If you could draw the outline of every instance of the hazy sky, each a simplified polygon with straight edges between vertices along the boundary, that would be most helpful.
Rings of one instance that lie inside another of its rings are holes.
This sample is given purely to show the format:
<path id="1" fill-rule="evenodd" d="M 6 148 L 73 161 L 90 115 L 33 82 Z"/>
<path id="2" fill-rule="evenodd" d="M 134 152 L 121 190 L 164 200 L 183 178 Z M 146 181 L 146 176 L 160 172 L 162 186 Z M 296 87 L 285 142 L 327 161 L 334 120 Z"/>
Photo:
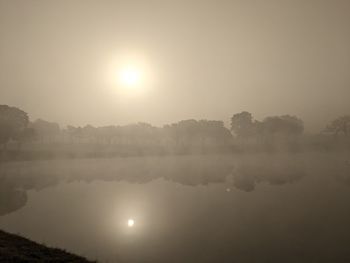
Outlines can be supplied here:
<path id="1" fill-rule="evenodd" d="M 0 104 L 7 104 L 19 107 L 28 112 L 32 119 L 41 118 L 65 124 L 82 125 L 89 123 L 94 125 L 123 124 L 143 121 L 158 125 L 189 118 L 204 119 L 221 119 L 228 123 L 230 115 L 243 110 L 251 111 L 258 120 L 268 115 L 287 114 L 297 115 L 304 119 L 308 130 L 317 130 L 334 117 L 350 112 L 350 1 L 297 0 L 185 1 L 150 1 L 126 1 L 0 0 Z M 112 66 L 128 58 L 142 61 L 152 77 L 143 91 L 136 94 L 121 91 L 119 86 L 110 82 L 108 73 Z"/>

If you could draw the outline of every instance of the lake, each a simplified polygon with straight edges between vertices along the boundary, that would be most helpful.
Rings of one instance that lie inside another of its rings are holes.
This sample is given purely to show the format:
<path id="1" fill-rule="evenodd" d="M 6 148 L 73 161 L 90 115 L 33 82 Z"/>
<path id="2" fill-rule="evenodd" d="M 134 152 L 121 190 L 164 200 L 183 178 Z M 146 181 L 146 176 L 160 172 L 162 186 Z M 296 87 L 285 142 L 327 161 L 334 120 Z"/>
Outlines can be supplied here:
<path id="1" fill-rule="evenodd" d="M 350 155 L 345 153 L 300 153 L 296 154 L 259 154 L 147 157 L 104 159 L 62 160 L 2 163 L 0 167 L 0 229 L 13 233 L 17 233 L 40 243 L 65 249 L 71 252 L 104 262 L 309 262 L 350 262 Z"/>

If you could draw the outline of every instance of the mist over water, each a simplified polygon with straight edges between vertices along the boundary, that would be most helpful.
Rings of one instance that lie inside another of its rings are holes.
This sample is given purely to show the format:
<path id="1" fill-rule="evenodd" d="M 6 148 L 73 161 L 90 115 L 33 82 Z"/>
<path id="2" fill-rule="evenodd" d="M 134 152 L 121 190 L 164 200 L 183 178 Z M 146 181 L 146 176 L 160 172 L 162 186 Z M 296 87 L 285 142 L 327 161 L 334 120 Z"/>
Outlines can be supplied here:
<path id="1" fill-rule="evenodd" d="M 350 0 L 266 0 L 260 1 L 238 0 L 73 0 L 0 0 L 0 262 L 68 262 L 162 263 L 350 263 L 350 102 Z"/>
<path id="2" fill-rule="evenodd" d="M 347 227 L 350 217 L 348 202 L 350 195 L 350 166 L 347 154 L 304 153 L 300 154 L 266 154 L 146 157 L 88 160 L 65 160 L 9 163 L 2 165 L 0 178 L 1 182 L 0 223 L 1 229 L 20 234 L 47 245 L 60 247 L 102 262 L 314 262 L 346 262 L 350 257 L 347 247 L 350 237 Z M 133 227 L 127 226 L 130 219 L 134 222 Z"/>

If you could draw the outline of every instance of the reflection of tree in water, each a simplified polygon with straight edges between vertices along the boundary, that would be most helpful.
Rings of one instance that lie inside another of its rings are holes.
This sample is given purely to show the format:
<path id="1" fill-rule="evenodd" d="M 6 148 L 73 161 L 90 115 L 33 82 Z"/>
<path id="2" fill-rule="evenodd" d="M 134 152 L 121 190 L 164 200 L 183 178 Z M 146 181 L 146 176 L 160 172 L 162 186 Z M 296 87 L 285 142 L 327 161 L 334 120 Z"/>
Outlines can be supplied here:
<path id="1" fill-rule="evenodd" d="M 170 170 L 162 176 L 164 179 L 184 185 L 194 186 L 201 185 L 207 185 L 211 183 L 221 183 L 225 182 L 227 176 L 231 173 L 234 166 L 228 163 L 224 164 L 203 163 L 198 163 L 189 162 L 177 165 L 175 169 Z"/>
<path id="2" fill-rule="evenodd" d="M 31 175 L 23 176 L 19 176 L 19 174 L 13 172 L 9 175 L 3 174 L 0 175 L 0 216 L 13 212 L 25 206 L 28 200 L 27 194 L 26 190 L 40 190 L 50 186 L 58 183 L 57 177 L 48 175 L 43 177 L 44 176 Z"/>
<path id="3" fill-rule="evenodd" d="M 333 174 L 335 174 L 335 179 L 339 182 L 348 186 L 350 186 L 350 160 L 345 160 L 347 161 L 341 160 L 339 160 L 339 162 L 337 166 L 335 171 L 333 171 Z"/>
<path id="4" fill-rule="evenodd" d="M 26 191 L 9 188 L 1 184 L 0 189 L 0 216 L 13 212 L 23 207 L 24 207 L 27 202 L 27 196 Z"/>
<path id="5" fill-rule="evenodd" d="M 196 157 L 180 157 L 178 158 L 166 158 L 144 159 L 140 158 L 119 160 L 108 160 L 68 162 L 47 162 L 32 164 L 11 165 L 0 170 L 0 215 L 12 212 L 24 206 L 27 201 L 26 190 L 39 190 L 56 185 L 60 182 L 70 183 L 80 181 L 89 183 L 93 181 L 123 181 L 143 184 L 160 178 L 170 181 L 190 186 L 205 185 L 216 183 L 230 183 L 239 190 L 252 191 L 258 183 L 267 182 L 272 185 L 278 185 L 295 182 L 305 176 L 303 166 L 291 160 L 286 161 L 274 160 L 267 162 L 263 162 L 255 160 L 248 163 L 230 158 Z"/>
<path id="6" fill-rule="evenodd" d="M 255 189 L 256 184 L 266 182 L 272 185 L 281 185 L 294 182 L 299 180 L 305 176 L 304 166 L 299 164 L 297 165 L 289 162 L 287 163 L 283 163 L 269 164 L 265 163 L 251 164 L 245 164 L 245 163 L 238 165 L 232 177 L 233 185 L 237 188 L 244 191 L 249 192 Z"/>

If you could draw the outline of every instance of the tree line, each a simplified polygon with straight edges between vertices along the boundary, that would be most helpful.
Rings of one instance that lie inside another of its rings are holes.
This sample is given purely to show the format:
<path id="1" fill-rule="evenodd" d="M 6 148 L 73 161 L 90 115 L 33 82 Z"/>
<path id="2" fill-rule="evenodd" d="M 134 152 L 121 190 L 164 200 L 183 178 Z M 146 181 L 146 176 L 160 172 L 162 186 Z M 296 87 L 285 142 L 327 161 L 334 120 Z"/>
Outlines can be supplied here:
<path id="1" fill-rule="evenodd" d="M 223 121 L 211 120 L 184 120 L 161 127 L 156 127 L 146 123 L 139 123 L 127 125 L 114 125 L 99 127 L 88 125 L 82 127 L 69 125 L 63 129 L 56 123 L 40 119 L 30 121 L 28 114 L 19 108 L 4 105 L 0 105 L 0 145 L 2 145 L 2 152 L 7 152 L 9 144 L 16 148 L 19 153 L 23 145 L 37 145 L 41 144 L 50 145 L 55 144 L 78 145 L 89 145 L 137 148 L 139 151 L 148 148 L 157 148 L 159 153 L 173 152 L 180 153 L 215 151 L 229 151 L 251 147 L 255 149 L 272 149 L 279 145 L 283 145 L 290 149 L 296 148 L 301 143 L 304 130 L 304 122 L 298 117 L 289 115 L 273 116 L 267 117 L 261 121 L 254 119 L 252 114 L 246 111 L 234 114 L 231 119 L 230 127 L 226 128 Z M 329 123 L 321 133 L 324 136 L 350 138 L 350 114 L 338 118 Z"/>

